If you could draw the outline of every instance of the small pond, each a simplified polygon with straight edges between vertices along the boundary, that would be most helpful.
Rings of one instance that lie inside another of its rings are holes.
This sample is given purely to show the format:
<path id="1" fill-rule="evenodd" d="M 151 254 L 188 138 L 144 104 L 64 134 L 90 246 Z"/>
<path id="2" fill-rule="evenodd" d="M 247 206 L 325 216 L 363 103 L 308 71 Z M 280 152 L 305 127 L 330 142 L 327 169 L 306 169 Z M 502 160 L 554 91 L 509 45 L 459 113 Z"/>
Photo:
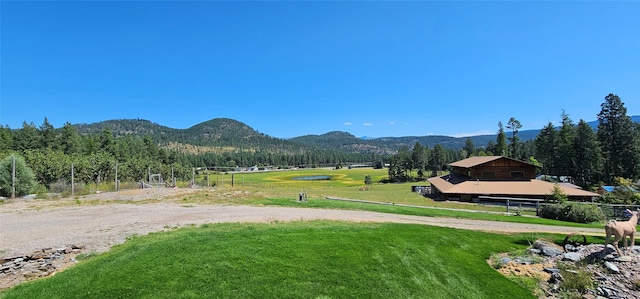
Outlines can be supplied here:
<path id="1" fill-rule="evenodd" d="M 291 178 L 294 180 L 305 180 L 309 181 L 318 180 L 329 180 L 331 179 L 330 176 L 326 175 L 317 175 L 313 176 L 303 176 Z"/>

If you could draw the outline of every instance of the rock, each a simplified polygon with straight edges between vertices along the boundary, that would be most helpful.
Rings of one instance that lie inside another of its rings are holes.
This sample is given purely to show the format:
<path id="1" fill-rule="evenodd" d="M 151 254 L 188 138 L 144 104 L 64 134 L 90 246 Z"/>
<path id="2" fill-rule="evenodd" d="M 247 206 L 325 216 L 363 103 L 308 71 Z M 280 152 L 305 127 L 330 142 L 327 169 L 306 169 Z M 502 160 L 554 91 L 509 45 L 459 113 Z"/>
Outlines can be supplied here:
<path id="1" fill-rule="evenodd" d="M 606 268 L 615 273 L 620 273 L 620 271 L 618 267 L 614 264 L 610 262 L 606 261 L 605 260 L 604 264 Z"/>
<path id="2" fill-rule="evenodd" d="M 609 254 L 605 256 L 604 259 L 607 260 L 612 261 L 616 259 L 617 257 L 618 256 L 611 254 Z"/>
<path id="3" fill-rule="evenodd" d="M 630 256 L 621 256 L 614 259 L 614 260 L 618 262 L 629 262 L 633 261 L 633 258 Z"/>
<path id="4" fill-rule="evenodd" d="M 567 260 L 575 262 L 577 262 L 581 260 L 581 257 L 579 253 L 575 252 L 568 252 L 570 253 L 565 253 L 563 257 L 563 260 Z"/>
<path id="5" fill-rule="evenodd" d="M 563 281 L 563 278 L 561 274 L 559 273 L 552 273 L 552 274 L 549 280 L 547 281 L 550 283 L 559 283 Z"/>
<path id="6" fill-rule="evenodd" d="M 546 256 L 553 257 L 563 254 L 563 251 L 560 250 L 556 248 L 550 247 L 545 247 L 542 249 L 542 253 Z"/>
<path id="7" fill-rule="evenodd" d="M 551 274 L 556 273 L 560 273 L 560 270 L 557 268 L 544 268 L 543 270 L 546 272 Z"/>
<path id="8" fill-rule="evenodd" d="M 505 265 L 512 261 L 512 259 L 507 257 L 504 257 L 500 259 L 501 264 L 504 265 Z"/>
<path id="9" fill-rule="evenodd" d="M 539 249 L 533 248 L 531 248 L 528 250 L 530 254 L 536 254 L 536 255 L 541 253 L 541 250 Z"/>
<path id="10" fill-rule="evenodd" d="M 57 253 L 64 254 L 70 253 L 72 250 L 72 248 L 70 247 L 64 247 L 56 249 Z"/>

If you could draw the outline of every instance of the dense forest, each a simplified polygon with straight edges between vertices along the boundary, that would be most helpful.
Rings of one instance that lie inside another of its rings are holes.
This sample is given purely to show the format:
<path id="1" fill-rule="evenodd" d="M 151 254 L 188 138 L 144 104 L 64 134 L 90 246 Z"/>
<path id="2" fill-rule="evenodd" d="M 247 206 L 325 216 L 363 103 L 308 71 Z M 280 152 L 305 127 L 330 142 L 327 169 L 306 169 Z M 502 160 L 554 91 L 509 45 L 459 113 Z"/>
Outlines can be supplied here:
<path id="1" fill-rule="evenodd" d="M 496 136 L 477 136 L 463 139 L 445 136 L 395 137 L 364 140 L 344 132 L 332 132 L 321 135 L 308 135 L 286 140 L 272 137 L 258 132 L 241 122 L 224 118 L 214 119 L 186 129 L 174 129 L 144 120 L 113 120 L 90 124 L 66 124 L 56 130 L 45 117 L 41 126 L 24 122 L 22 128 L 14 129 L 0 126 L 0 196 L 10 195 L 12 163 L 16 165 L 18 175 L 24 183 L 19 195 L 30 193 L 33 186 L 51 190 L 52 185 L 69 185 L 72 165 L 75 183 L 96 184 L 115 181 L 116 172 L 119 181 L 137 182 L 147 178 L 149 172 L 167 174 L 172 173 L 178 180 L 190 180 L 193 169 L 205 167 L 228 171 L 237 167 L 266 166 L 279 168 L 328 166 L 338 167 L 352 163 L 373 163 L 378 167 L 389 164 L 389 181 L 421 179 L 447 168 L 449 163 L 474 155 L 504 155 L 539 165 L 542 174 L 571 176 L 580 186 L 590 187 L 600 182 L 611 183 L 617 178 L 637 179 L 640 175 L 640 124 L 633 122 L 626 112 L 624 105 L 616 95 L 610 94 L 605 99 L 598 117 L 597 129 L 582 120 L 576 125 L 563 110 L 561 126 L 557 127 L 550 123 L 531 137 L 531 131 L 521 132 L 522 124 L 512 116 L 505 124 L 498 122 L 498 131 Z"/>
<path id="2" fill-rule="evenodd" d="M 491 140 L 486 147 L 476 147 L 469 137 L 465 146 L 457 155 L 454 160 L 475 155 L 500 155 L 510 157 L 537 165 L 541 174 L 558 177 L 568 177 L 574 183 L 588 190 L 601 184 L 618 185 L 637 181 L 640 177 L 640 123 L 634 122 L 628 115 L 624 104 L 617 95 L 609 94 L 601 105 L 601 112 L 597 115 L 598 123 L 596 131 L 584 119 L 575 124 L 566 112 L 561 113 L 561 125 L 557 127 L 550 123 L 543 128 L 533 141 L 522 141 L 519 136 L 520 122 L 514 118 L 509 119 L 506 126 L 499 122 L 499 129 L 495 142 Z M 423 147 L 420 143 L 416 143 L 413 148 L 403 147 L 397 154 L 390 157 L 389 178 L 395 181 L 402 181 L 414 179 L 411 174 L 417 172 L 418 179 L 422 178 L 428 170 L 442 170 L 453 158 L 445 154 L 442 147 L 438 145 L 431 149 Z"/>

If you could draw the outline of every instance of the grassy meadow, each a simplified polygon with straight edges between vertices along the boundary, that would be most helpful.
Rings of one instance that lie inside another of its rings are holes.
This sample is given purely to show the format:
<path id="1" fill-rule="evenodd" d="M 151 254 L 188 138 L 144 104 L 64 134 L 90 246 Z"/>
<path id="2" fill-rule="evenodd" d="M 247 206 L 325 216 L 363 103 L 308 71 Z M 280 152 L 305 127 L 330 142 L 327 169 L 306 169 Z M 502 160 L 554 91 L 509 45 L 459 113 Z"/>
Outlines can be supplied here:
<path id="1" fill-rule="evenodd" d="M 229 196 L 219 197 L 211 196 L 209 191 L 203 191 L 182 199 L 186 202 L 192 202 L 222 204 L 241 204 L 264 205 L 362 210 L 420 216 L 461 218 L 535 224 L 601 228 L 601 224 L 589 224 L 573 223 L 533 217 L 522 217 L 506 214 L 505 206 L 496 206 L 450 201 L 435 201 L 411 191 L 413 186 L 429 185 L 427 181 L 418 182 L 383 184 L 377 182 L 388 175 L 386 169 L 359 168 L 334 170 L 326 169 L 310 169 L 290 171 L 235 173 L 232 186 L 232 175 L 210 175 L 209 182 L 217 182 L 214 189 L 244 191 L 243 196 Z M 295 179 L 296 177 L 329 176 L 331 180 L 304 181 Z M 327 197 L 353 199 L 381 203 L 377 204 L 328 200 Z M 359 190 L 365 186 L 364 179 L 368 174 L 374 182 L 367 191 Z M 306 192 L 309 200 L 303 203 L 297 202 L 298 194 Z M 522 213 L 526 216 L 534 216 L 536 211 L 528 209 Z M 199 176 L 199 182 L 206 182 L 206 176 Z M 479 213 L 471 211 L 488 212 L 490 213 Z"/>

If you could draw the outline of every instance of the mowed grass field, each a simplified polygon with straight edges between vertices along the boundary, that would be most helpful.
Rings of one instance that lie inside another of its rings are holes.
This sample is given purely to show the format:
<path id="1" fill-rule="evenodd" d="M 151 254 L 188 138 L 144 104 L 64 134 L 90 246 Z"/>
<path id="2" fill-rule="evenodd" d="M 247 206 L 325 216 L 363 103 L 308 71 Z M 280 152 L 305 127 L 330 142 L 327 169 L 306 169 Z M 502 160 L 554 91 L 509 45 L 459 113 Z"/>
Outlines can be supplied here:
<path id="1" fill-rule="evenodd" d="M 184 228 L 132 238 L 124 244 L 114 247 L 110 252 L 89 258 L 69 269 L 48 278 L 19 285 L 1 294 L 1 298 L 474 298 L 534 298 L 530 291 L 498 273 L 486 261 L 492 253 L 524 249 L 533 236 L 521 235 L 503 235 L 418 225 L 392 224 L 370 224 L 322 221 L 260 224 L 220 224 Z"/>
<path id="2" fill-rule="evenodd" d="M 539 237 L 561 242 L 564 236 L 540 234 L 495 234 L 420 225 L 351 223 L 334 221 L 276 222 L 266 224 L 233 223 L 182 228 L 133 238 L 103 254 L 90 256 L 71 268 L 48 278 L 23 284 L 0 293 L 0 298 L 533 298 L 530 281 L 525 287 L 499 274 L 486 261 L 492 254 L 524 249 Z M 504 211 L 504 208 L 449 202 L 436 202 L 410 191 L 412 186 L 427 183 L 375 184 L 386 175 L 386 170 L 360 169 L 313 169 L 311 170 L 233 174 L 233 185 L 230 174 L 210 176 L 216 187 L 199 191 L 175 200 L 186 203 L 272 205 L 363 210 L 426 216 L 439 216 L 560 225 L 569 223 L 543 219 L 451 210 L 406 207 L 399 204 L 494 211 Z M 327 196 L 357 199 L 395 204 L 373 204 L 327 200 Z M 329 175 L 331 180 L 301 181 L 295 177 Z M 360 191 L 366 175 L 370 175 L 374 182 L 369 191 Z M 300 192 L 308 194 L 308 202 L 297 202 Z M 207 178 L 200 176 L 198 180 L 202 182 Z"/>

